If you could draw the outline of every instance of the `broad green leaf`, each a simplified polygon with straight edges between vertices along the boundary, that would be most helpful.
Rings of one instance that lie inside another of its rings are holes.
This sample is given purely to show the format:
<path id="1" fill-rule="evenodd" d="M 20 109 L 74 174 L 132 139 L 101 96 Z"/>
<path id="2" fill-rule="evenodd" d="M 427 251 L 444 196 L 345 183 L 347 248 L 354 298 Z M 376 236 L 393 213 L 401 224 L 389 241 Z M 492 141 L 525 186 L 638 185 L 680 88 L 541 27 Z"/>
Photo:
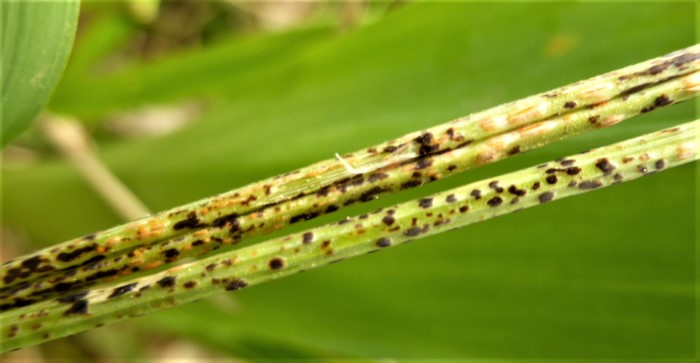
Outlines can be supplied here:
<path id="1" fill-rule="evenodd" d="M 83 80 L 63 85 L 53 104 L 57 110 L 96 119 L 130 106 L 193 99 L 207 102 L 204 114 L 189 128 L 162 138 L 103 143 L 99 155 L 154 211 L 172 207 L 327 158 L 476 111 L 660 55 L 694 44 L 694 4 L 658 3 L 438 3 L 409 5 L 392 12 L 376 24 L 347 33 L 322 32 L 310 37 L 290 33 L 232 40 L 210 48 L 189 51 L 101 77 L 86 73 Z M 694 164 L 623 185 L 547 205 L 232 294 L 228 305 L 214 299 L 183 306 L 132 321 L 146 331 L 167 332 L 191 339 L 240 358 L 348 357 L 578 359 L 693 358 L 695 309 Z M 65 162 L 53 160 L 3 171 L 3 223 L 46 245 L 120 223 Z M 606 130 L 595 132 L 422 188 L 349 209 L 313 222 L 320 223 L 598 146 L 696 118 L 692 101 L 649 113 Z"/>
<path id="2" fill-rule="evenodd" d="M 2 14 L 2 99 L 0 105 L 2 116 L 2 135 L 1 146 L 5 145 L 30 125 L 45 106 L 64 69 L 70 53 L 78 21 L 79 0 L 41 1 L 28 1 L 2 0 L 0 7 Z"/>

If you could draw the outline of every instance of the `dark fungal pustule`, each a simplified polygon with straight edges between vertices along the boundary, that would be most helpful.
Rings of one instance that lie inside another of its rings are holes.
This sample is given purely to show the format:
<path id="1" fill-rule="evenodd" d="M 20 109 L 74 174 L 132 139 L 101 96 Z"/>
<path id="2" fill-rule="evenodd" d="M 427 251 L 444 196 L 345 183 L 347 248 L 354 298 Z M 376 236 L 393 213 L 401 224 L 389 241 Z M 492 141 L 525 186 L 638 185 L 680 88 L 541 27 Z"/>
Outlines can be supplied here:
<path id="1" fill-rule="evenodd" d="M 564 159 L 560 161 L 559 160 L 560 165 L 565 166 L 569 166 L 574 164 L 575 162 L 575 160 L 571 159 Z"/>
<path id="2" fill-rule="evenodd" d="M 389 190 L 388 189 L 377 186 L 376 186 L 363 193 L 359 198 L 360 201 L 365 202 L 370 201 L 377 198 L 379 194 L 380 194 Z"/>
<path id="3" fill-rule="evenodd" d="M 373 174 L 369 176 L 367 180 L 371 183 L 377 182 L 377 181 L 385 179 L 389 177 L 388 174 L 380 172 L 376 172 L 378 173 L 373 173 Z"/>
<path id="4" fill-rule="evenodd" d="M 545 178 L 546 182 L 551 185 L 556 184 L 558 180 L 556 175 L 550 175 Z"/>
<path id="5" fill-rule="evenodd" d="M 79 300 L 83 299 L 88 293 L 88 291 L 82 291 L 80 292 L 71 294 L 60 297 L 56 300 L 61 303 L 72 303 Z"/>
<path id="6" fill-rule="evenodd" d="M 496 196 L 487 201 L 487 204 L 491 207 L 496 207 L 501 205 L 503 201 L 502 197 Z"/>
<path id="7" fill-rule="evenodd" d="M 231 231 L 237 230 L 239 226 L 238 214 L 234 213 L 230 213 L 232 214 L 225 215 L 215 219 L 212 223 L 213 226 L 220 228 L 229 225 L 231 226 Z"/>
<path id="8" fill-rule="evenodd" d="M 467 212 L 469 210 L 469 206 L 467 205 L 463 205 L 465 206 L 461 206 L 459 209 L 460 212 L 463 213 Z"/>
<path id="9" fill-rule="evenodd" d="M 427 132 L 413 140 L 420 145 L 419 150 L 419 155 L 424 156 L 428 155 L 433 152 L 437 151 L 439 146 L 432 144 L 433 140 L 433 134 Z"/>
<path id="10" fill-rule="evenodd" d="M 284 267 L 284 260 L 281 258 L 273 258 L 268 262 L 268 266 L 273 270 L 278 270 Z"/>
<path id="11" fill-rule="evenodd" d="M 457 202 L 458 200 L 455 196 L 454 194 L 451 194 L 446 197 L 446 202 L 451 203 Z"/>
<path id="12" fill-rule="evenodd" d="M 539 199 L 540 203 L 545 203 L 550 201 L 553 199 L 554 195 L 551 191 L 548 191 L 543 193 L 538 196 L 538 201 Z"/>
<path id="13" fill-rule="evenodd" d="M 386 216 L 382 218 L 382 222 L 388 226 L 390 226 L 395 222 L 395 218 L 394 217 L 390 215 L 386 215 Z"/>
<path id="14" fill-rule="evenodd" d="M 422 230 L 420 227 L 413 227 L 404 231 L 404 235 L 409 236 L 416 236 L 420 234 L 421 234 Z"/>
<path id="15" fill-rule="evenodd" d="M 171 262 L 178 257 L 180 253 L 177 249 L 173 248 L 160 252 L 165 257 L 167 262 Z"/>
<path id="16" fill-rule="evenodd" d="M 415 166 L 414 169 L 417 170 L 423 169 L 427 168 L 431 166 L 433 162 L 432 159 L 421 159 L 417 161 Z"/>
<path id="17" fill-rule="evenodd" d="M 64 316 L 75 315 L 86 315 L 88 312 L 88 301 L 86 300 L 76 300 L 63 314 Z"/>
<path id="18" fill-rule="evenodd" d="M 204 244 L 204 241 L 202 240 L 197 240 L 191 243 L 192 248 L 193 247 L 197 247 Z"/>
<path id="19" fill-rule="evenodd" d="M 665 161 L 662 159 L 660 159 L 656 161 L 654 165 L 656 170 L 661 170 L 665 168 Z"/>
<path id="20" fill-rule="evenodd" d="M 325 209 L 325 213 L 331 213 L 336 211 L 341 208 L 335 205 L 330 205 Z"/>
<path id="21" fill-rule="evenodd" d="M 538 190 L 540 188 L 541 184 L 540 182 L 537 182 L 533 183 L 533 184 L 531 188 L 533 191 Z"/>
<path id="22" fill-rule="evenodd" d="M 643 165 L 639 165 L 637 168 L 637 169 L 640 173 L 644 174 L 648 172 L 648 168 L 647 167 Z"/>
<path id="23" fill-rule="evenodd" d="M 418 186 L 422 185 L 422 182 L 418 180 L 411 180 L 401 184 L 401 185 L 400 189 L 402 190 Z"/>
<path id="24" fill-rule="evenodd" d="M 183 284 L 183 287 L 187 289 L 191 289 L 197 286 L 197 282 L 193 280 L 194 281 L 187 281 L 187 282 Z"/>
<path id="25" fill-rule="evenodd" d="M 476 199 L 477 200 L 481 199 L 481 191 L 479 189 L 475 189 L 470 192 L 470 195 Z"/>
<path id="26" fill-rule="evenodd" d="M 375 242 L 376 246 L 380 247 L 381 248 L 389 247 L 391 245 L 391 241 L 389 238 L 383 237 L 382 237 Z"/>
<path id="27" fill-rule="evenodd" d="M 196 212 L 193 211 L 188 214 L 186 219 L 180 221 L 174 224 L 173 227 L 174 230 L 178 230 L 187 228 L 188 229 L 195 229 L 207 226 L 199 221 L 197 217 Z"/>
<path id="28" fill-rule="evenodd" d="M 130 283 L 132 284 L 128 284 L 120 286 L 114 289 L 112 292 L 108 297 L 108 299 L 114 298 L 122 295 L 127 293 L 132 290 L 136 287 L 137 283 Z"/>
<path id="29" fill-rule="evenodd" d="M 518 196 L 523 196 L 527 193 L 526 192 L 524 189 L 520 189 L 518 188 L 514 185 L 510 185 L 508 189 L 508 192 L 511 194 Z"/>
<path id="30" fill-rule="evenodd" d="M 597 124 L 600 118 L 600 115 L 593 115 L 595 116 L 591 116 L 588 118 L 588 122 L 592 124 Z"/>
<path id="31" fill-rule="evenodd" d="M 503 188 L 498 185 L 498 181 L 493 181 L 488 184 L 490 188 L 494 189 L 497 193 L 501 193 L 505 190 Z"/>
<path id="32" fill-rule="evenodd" d="M 621 182 L 623 180 L 623 176 L 619 173 L 616 173 L 613 177 L 616 182 Z"/>
<path id="33" fill-rule="evenodd" d="M 206 271 L 212 272 L 210 271 L 212 271 L 216 268 L 216 264 L 215 263 L 211 263 L 213 264 L 210 264 L 205 267 Z"/>
<path id="34" fill-rule="evenodd" d="M 641 110 L 641 113 L 644 113 L 649 112 L 659 107 L 662 107 L 671 104 L 673 101 L 665 95 L 661 95 L 655 99 L 653 104 L 649 106 L 645 107 Z"/>
<path id="35" fill-rule="evenodd" d="M 508 157 L 509 156 L 512 156 L 517 154 L 521 152 L 521 149 L 519 145 L 516 145 L 507 152 Z"/>
<path id="36" fill-rule="evenodd" d="M 448 166 L 447 170 L 450 172 L 451 172 L 457 169 L 457 166 L 453 164 L 452 164 Z"/>
<path id="37" fill-rule="evenodd" d="M 420 199 L 418 204 L 419 206 L 420 207 L 426 209 L 426 208 L 430 208 L 432 205 L 433 199 L 431 198 L 422 198 L 424 199 Z"/>
<path id="38" fill-rule="evenodd" d="M 312 242 L 314 238 L 314 234 L 311 232 L 307 232 L 302 235 L 302 241 L 304 244 L 308 244 Z"/>
<path id="39" fill-rule="evenodd" d="M 391 153 L 395 152 L 398 148 L 398 147 L 390 145 L 388 146 L 387 146 L 382 150 L 386 153 Z"/>
<path id="40" fill-rule="evenodd" d="M 564 108 L 571 109 L 575 107 L 576 106 L 576 102 L 572 101 L 568 101 L 564 103 Z"/>
<path id="41" fill-rule="evenodd" d="M 568 187 L 575 187 L 577 184 L 578 183 L 574 180 L 573 180 L 569 182 Z"/>
<path id="42" fill-rule="evenodd" d="M 597 180 L 586 180 L 588 181 L 583 181 L 578 184 L 578 188 L 583 190 L 590 189 L 595 189 L 602 186 L 601 182 Z"/>
<path id="43" fill-rule="evenodd" d="M 177 279 L 173 276 L 167 276 L 162 278 L 156 282 L 160 287 L 166 288 L 170 288 L 175 286 L 175 281 Z"/>
<path id="44" fill-rule="evenodd" d="M 92 244 L 92 245 L 80 248 L 75 250 L 71 252 L 63 252 L 57 255 L 56 260 L 63 262 L 69 262 L 77 258 L 83 254 L 94 251 L 97 246 L 96 244 Z"/>
<path id="45" fill-rule="evenodd" d="M 299 222 L 299 221 L 308 220 L 315 218 L 321 214 L 318 212 L 311 212 L 307 213 L 304 213 L 294 216 L 290 219 L 290 224 L 293 224 Z"/>
<path id="46" fill-rule="evenodd" d="M 573 166 L 575 167 L 570 167 L 566 169 L 567 176 L 568 175 L 577 175 L 582 170 L 578 167 Z"/>
<path id="47" fill-rule="evenodd" d="M 596 167 L 604 173 L 604 175 L 609 175 L 615 170 L 615 166 L 606 158 L 602 158 L 598 160 L 597 160 L 595 164 Z"/>
<path id="48" fill-rule="evenodd" d="M 228 291 L 232 291 L 239 290 L 248 286 L 248 284 L 244 281 L 240 279 L 234 278 L 225 285 L 225 290 Z"/>

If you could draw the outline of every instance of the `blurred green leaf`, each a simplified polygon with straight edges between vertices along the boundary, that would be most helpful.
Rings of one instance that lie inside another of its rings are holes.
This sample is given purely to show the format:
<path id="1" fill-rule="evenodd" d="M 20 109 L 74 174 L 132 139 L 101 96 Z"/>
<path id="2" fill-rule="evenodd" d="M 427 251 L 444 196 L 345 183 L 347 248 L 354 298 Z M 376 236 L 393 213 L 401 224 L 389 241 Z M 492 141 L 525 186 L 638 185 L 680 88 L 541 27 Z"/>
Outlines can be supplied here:
<path id="1" fill-rule="evenodd" d="M 30 125 L 45 106 L 64 69 L 72 47 L 78 20 L 79 0 L 43 1 L 15 1 L 7 0 L 0 3 L 2 14 L 2 102 L 0 106 L 2 114 L 2 137 L 1 146 L 5 145 Z"/>
<path id="2" fill-rule="evenodd" d="M 106 143 L 100 149 L 101 158 L 155 211 L 168 208 L 350 151 L 482 109 L 612 70 L 694 44 L 694 3 L 650 3 L 438 3 L 409 5 L 391 12 L 381 21 L 349 33 L 309 30 L 236 39 L 199 50 L 184 51 L 156 61 L 140 63 L 101 78 L 89 73 L 62 86 L 52 105 L 55 109 L 97 120 L 116 111 L 143 104 L 177 102 L 191 98 L 207 100 L 205 111 L 190 128 L 163 137 Z M 144 329 L 162 329 L 239 357 L 347 357 L 580 359 L 621 358 L 689 359 L 694 356 L 695 282 L 694 164 L 634 182 L 551 204 L 236 293 L 234 307 L 206 300 L 135 320 Z M 48 160 L 34 165 L 3 170 L 4 223 L 24 231 L 40 244 L 53 243 L 114 225 L 120 222 L 64 161 Z M 415 190 L 347 210 L 312 222 L 320 223 L 602 145 L 696 118 L 694 105 L 690 102 L 643 115 L 607 130 L 591 133 Z"/>

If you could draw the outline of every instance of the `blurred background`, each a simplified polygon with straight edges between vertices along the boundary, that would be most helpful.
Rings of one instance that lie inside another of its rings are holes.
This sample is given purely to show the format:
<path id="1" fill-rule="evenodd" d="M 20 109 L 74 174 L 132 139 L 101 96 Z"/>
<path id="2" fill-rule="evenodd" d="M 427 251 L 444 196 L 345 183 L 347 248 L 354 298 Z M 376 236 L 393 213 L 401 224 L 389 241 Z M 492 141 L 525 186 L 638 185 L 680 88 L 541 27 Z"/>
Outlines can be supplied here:
<path id="1" fill-rule="evenodd" d="M 60 130 L 40 122 L 2 151 L 2 260 L 124 222 L 141 208 L 155 212 L 216 194 L 265 178 L 493 106 L 632 64 L 694 44 L 696 4 L 692 2 L 580 3 L 516 3 L 372 1 L 152 1 L 84 2 L 74 49 L 65 74 L 48 107 L 50 114 L 72 119 Z M 691 359 L 696 355 L 695 255 L 696 165 L 687 165 L 647 178 L 568 199 L 248 289 L 123 322 L 7 355 L 3 361 L 44 361 L 99 362 L 120 359 L 155 362 L 216 360 L 221 361 L 368 359 L 383 362 L 411 358 L 492 359 Z M 693 101 L 646 114 L 606 130 L 597 131 L 421 188 L 343 210 L 294 228 L 305 228 L 695 119 Z M 108 171 L 132 196 L 114 198 L 111 191 L 89 176 Z"/>

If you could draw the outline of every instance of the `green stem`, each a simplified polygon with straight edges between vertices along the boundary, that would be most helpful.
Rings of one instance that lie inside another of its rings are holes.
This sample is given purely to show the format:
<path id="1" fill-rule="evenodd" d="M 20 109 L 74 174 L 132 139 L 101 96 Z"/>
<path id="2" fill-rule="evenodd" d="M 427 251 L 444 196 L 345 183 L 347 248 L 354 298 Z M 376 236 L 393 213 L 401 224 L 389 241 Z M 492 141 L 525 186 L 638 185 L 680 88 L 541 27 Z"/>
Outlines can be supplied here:
<path id="1" fill-rule="evenodd" d="M 670 129 L 657 132 L 498 177 L 466 185 L 458 188 L 305 231 L 174 267 L 169 270 L 117 284 L 105 285 L 91 290 L 67 295 L 58 300 L 46 301 L 4 313 L 0 318 L 4 350 L 15 349 L 72 334 L 127 317 L 141 315 L 161 309 L 207 297 L 220 292 L 235 290 L 352 257 L 471 224 L 501 215 L 659 172 L 697 159 L 696 146 L 699 120 Z"/>
<path id="2" fill-rule="evenodd" d="M 341 207 L 347 202 L 374 198 L 381 193 L 428 182 L 449 174 L 494 161 L 589 129 L 611 125 L 633 115 L 694 96 L 700 90 L 699 61 L 700 46 L 694 46 L 664 56 L 584 81 L 467 116 L 421 132 L 412 133 L 391 141 L 335 159 L 328 160 L 217 196 L 159 213 L 153 216 L 64 243 L 6 263 L 0 267 L 0 275 L 3 280 L 1 305 L 6 309 L 28 302 L 25 298 L 34 295 L 38 300 L 45 294 L 78 288 L 80 280 L 95 277 L 90 283 L 101 280 L 107 271 L 113 276 L 176 261 L 180 258 L 204 254 L 222 244 L 232 244 L 247 235 L 259 235 L 281 228 L 287 223 L 308 219 Z M 413 179 L 407 177 L 418 164 L 445 159 L 439 156 L 450 153 L 466 155 L 453 169 L 442 170 L 437 168 L 423 170 L 420 177 Z M 380 180 L 388 171 L 402 168 L 406 169 L 387 180 Z M 363 181 L 380 178 L 377 184 Z M 571 120 L 576 120 L 576 126 L 566 126 Z M 77 270 L 80 275 L 65 277 Z M 124 259 L 129 253 L 137 259 Z M 345 163 L 354 167 L 349 171 Z M 194 246 L 200 240 L 205 243 Z"/>

